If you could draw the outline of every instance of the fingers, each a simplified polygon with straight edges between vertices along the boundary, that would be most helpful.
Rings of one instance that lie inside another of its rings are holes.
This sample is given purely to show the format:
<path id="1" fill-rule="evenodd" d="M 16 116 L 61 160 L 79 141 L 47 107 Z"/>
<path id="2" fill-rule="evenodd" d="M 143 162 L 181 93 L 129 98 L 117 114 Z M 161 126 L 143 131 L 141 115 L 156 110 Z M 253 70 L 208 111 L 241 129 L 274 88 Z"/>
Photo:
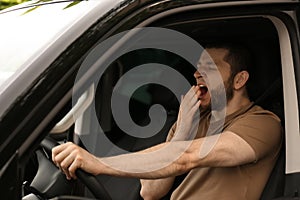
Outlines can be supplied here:
<path id="1" fill-rule="evenodd" d="M 186 101 L 189 102 L 192 98 L 193 100 L 193 98 L 196 94 L 197 88 L 195 88 L 199 86 L 192 86 L 189 91 L 188 91 L 184 97 L 182 102 Z"/>
<path id="2" fill-rule="evenodd" d="M 187 112 L 193 107 L 196 105 L 198 105 L 198 101 L 201 94 L 201 92 L 199 86 L 192 86 L 190 90 L 188 91 L 184 97 L 181 102 L 181 110 L 184 110 L 181 112 Z M 182 108 L 184 107 L 185 109 Z"/>
<path id="3" fill-rule="evenodd" d="M 58 146 L 52 149 L 52 159 L 56 166 L 60 168 L 69 180 L 72 178 L 76 179 L 76 177 L 75 173 L 76 169 L 80 167 L 80 163 L 78 161 L 80 156 L 79 151 L 77 146 L 72 143 L 69 142 Z"/>
<path id="4" fill-rule="evenodd" d="M 199 86 L 192 86 L 191 88 L 184 97 L 183 101 L 184 101 L 188 102 L 198 100 L 201 94 L 201 92 Z"/>
<path id="5" fill-rule="evenodd" d="M 192 86 L 189 91 L 188 91 L 184 97 L 181 96 L 181 102 L 179 111 L 178 115 L 176 131 L 173 138 L 172 137 L 172 141 L 185 140 L 191 137 L 191 132 L 195 124 L 199 124 L 194 121 L 196 112 L 198 111 L 199 113 L 199 109 L 201 102 L 199 98 L 201 93 L 199 87 L 197 86 Z"/>
<path id="6" fill-rule="evenodd" d="M 190 89 L 183 98 L 182 102 L 181 102 L 178 116 L 178 120 L 177 120 L 179 124 L 184 124 L 184 120 L 185 121 L 190 118 L 193 118 L 194 115 L 199 108 L 201 104 L 201 102 L 199 98 L 201 94 L 201 92 L 199 86 L 192 86 Z"/>
<path id="7" fill-rule="evenodd" d="M 73 161 L 71 165 L 70 165 L 68 169 L 69 175 L 71 177 L 75 179 L 77 178 L 75 173 L 78 168 L 80 168 L 80 162 L 76 159 L 74 163 Z"/>
<path id="8" fill-rule="evenodd" d="M 195 86 L 194 89 L 197 99 L 200 99 L 201 93 L 200 87 L 199 86 Z"/>
<path id="9" fill-rule="evenodd" d="M 72 178 L 76 179 L 76 177 L 75 172 L 77 170 L 73 168 L 75 167 L 72 167 L 72 172 L 70 169 L 71 166 L 79 166 L 78 165 L 76 161 L 77 159 L 75 154 L 73 153 L 72 153 L 70 154 L 66 157 L 65 158 L 60 164 L 60 167 L 61 169 L 65 174 L 67 178 L 68 179 L 70 180 Z"/>
<path id="10" fill-rule="evenodd" d="M 69 155 L 71 150 L 67 149 L 69 148 L 64 148 L 63 150 L 58 152 L 57 150 L 55 151 L 54 149 L 52 152 L 52 159 L 55 164 L 58 165 Z"/>
<path id="11" fill-rule="evenodd" d="M 189 116 L 190 117 L 192 118 L 197 111 L 199 111 L 199 108 L 201 104 L 201 100 L 199 100 L 197 99 L 193 105 L 192 104 L 190 108 L 186 110 L 185 114 L 185 118 L 186 120 Z"/>
<path id="12" fill-rule="evenodd" d="M 73 143 L 67 142 L 69 143 L 62 144 L 53 148 L 52 151 L 52 158 L 53 162 L 57 165 L 65 158 L 67 154 L 69 154 L 71 150 L 68 147 Z"/>
<path id="13" fill-rule="evenodd" d="M 192 86 L 185 96 L 183 101 L 182 102 L 180 110 L 182 112 L 181 115 L 181 119 L 183 114 L 185 120 L 189 117 L 193 117 L 196 112 L 198 111 L 201 104 L 201 100 L 199 98 L 201 94 L 201 92 L 199 86 Z M 184 119 L 182 119 L 180 120 L 184 120 Z"/>

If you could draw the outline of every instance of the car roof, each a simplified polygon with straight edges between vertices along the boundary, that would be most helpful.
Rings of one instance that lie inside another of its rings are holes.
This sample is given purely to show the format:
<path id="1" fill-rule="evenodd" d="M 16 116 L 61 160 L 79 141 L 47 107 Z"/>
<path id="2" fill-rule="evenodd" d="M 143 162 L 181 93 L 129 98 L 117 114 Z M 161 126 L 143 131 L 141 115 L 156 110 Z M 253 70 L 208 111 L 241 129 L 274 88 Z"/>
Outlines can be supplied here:
<path id="1" fill-rule="evenodd" d="M 91 2 L 96 1 L 98 0 L 80 0 L 76 1 L 72 0 L 32 0 L 6 9 L 2 11 L 0 11 L 0 14 L 13 11 L 19 9 L 23 9 L 36 6 L 40 6 L 49 4 L 62 3 L 69 2 L 73 4 L 74 5 L 78 4 L 79 2 L 86 1 Z M 248 1 L 251 2 L 255 2 L 260 3 L 258 2 L 265 3 L 277 3 L 300 2 L 300 0 L 244 0 L 243 2 Z M 242 2 L 241 0 L 198 0 L 196 1 L 191 1 L 194 3 L 218 3 L 225 2 L 223 3 L 234 2 Z M 132 0 L 131 2 L 135 1 L 141 3 L 141 4 L 146 3 L 156 2 L 160 2 L 162 0 Z M 123 0 L 126 1 L 130 1 L 128 0 Z"/>

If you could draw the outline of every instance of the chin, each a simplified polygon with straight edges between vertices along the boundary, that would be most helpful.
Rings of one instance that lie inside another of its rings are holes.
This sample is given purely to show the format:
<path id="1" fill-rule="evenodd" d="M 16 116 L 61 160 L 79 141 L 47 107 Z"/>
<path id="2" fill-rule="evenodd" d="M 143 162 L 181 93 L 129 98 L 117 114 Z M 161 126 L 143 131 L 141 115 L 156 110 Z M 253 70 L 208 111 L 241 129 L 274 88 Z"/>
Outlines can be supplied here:
<path id="1" fill-rule="evenodd" d="M 211 102 L 207 100 L 201 100 L 201 104 L 200 108 L 205 110 L 211 107 Z"/>

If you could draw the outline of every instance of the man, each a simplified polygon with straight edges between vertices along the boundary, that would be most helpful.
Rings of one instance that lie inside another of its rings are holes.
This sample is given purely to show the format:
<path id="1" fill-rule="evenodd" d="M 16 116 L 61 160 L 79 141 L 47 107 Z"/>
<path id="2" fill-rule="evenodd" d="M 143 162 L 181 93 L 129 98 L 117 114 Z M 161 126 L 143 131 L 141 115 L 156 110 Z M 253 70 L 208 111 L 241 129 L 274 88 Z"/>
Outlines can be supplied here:
<path id="1" fill-rule="evenodd" d="M 208 46 L 201 56 L 198 65 L 199 69 L 194 74 L 197 83 L 185 96 L 180 106 L 179 118 L 170 131 L 166 142 L 140 152 L 107 158 L 97 158 L 79 147 L 71 143 L 64 144 L 53 149 L 53 161 L 61 168 L 68 178 L 76 178 L 75 169 L 80 168 L 95 175 L 103 174 L 141 178 L 142 189 L 141 194 L 144 199 L 159 199 L 166 195 L 172 186 L 176 175 L 188 173 L 184 180 L 173 193 L 171 199 L 198 199 L 213 200 L 217 199 L 234 200 L 247 199 L 254 200 L 259 198 L 275 163 L 281 146 L 282 137 L 280 119 L 272 113 L 254 105 L 248 98 L 246 84 L 249 78 L 248 67 L 248 53 L 240 46 L 229 44 Z M 213 87 L 214 83 L 213 78 L 206 77 L 214 74 L 217 70 L 223 80 L 227 100 L 224 105 L 217 101 L 221 98 L 212 98 L 213 94 L 217 94 L 222 90 L 217 85 Z M 219 120 L 217 115 L 211 113 L 224 110 L 226 115 L 223 125 L 207 136 L 212 118 Z M 195 134 L 192 130 L 194 120 L 198 115 L 199 106 L 201 112 L 199 125 Z M 203 154 L 203 149 L 211 144 L 209 150 Z"/>

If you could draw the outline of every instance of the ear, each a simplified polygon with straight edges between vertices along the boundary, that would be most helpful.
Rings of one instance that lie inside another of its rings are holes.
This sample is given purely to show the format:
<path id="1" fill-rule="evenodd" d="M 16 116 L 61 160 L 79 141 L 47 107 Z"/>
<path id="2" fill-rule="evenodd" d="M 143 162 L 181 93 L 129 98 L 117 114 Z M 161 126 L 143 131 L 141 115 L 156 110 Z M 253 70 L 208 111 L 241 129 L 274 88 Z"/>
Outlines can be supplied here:
<path id="1" fill-rule="evenodd" d="M 234 83 L 233 84 L 234 89 L 238 90 L 244 86 L 245 86 L 247 81 L 248 81 L 249 77 L 249 73 L 246 71 L 242 71 L 238 73 L 237 73 L 234 79 Z"/>

